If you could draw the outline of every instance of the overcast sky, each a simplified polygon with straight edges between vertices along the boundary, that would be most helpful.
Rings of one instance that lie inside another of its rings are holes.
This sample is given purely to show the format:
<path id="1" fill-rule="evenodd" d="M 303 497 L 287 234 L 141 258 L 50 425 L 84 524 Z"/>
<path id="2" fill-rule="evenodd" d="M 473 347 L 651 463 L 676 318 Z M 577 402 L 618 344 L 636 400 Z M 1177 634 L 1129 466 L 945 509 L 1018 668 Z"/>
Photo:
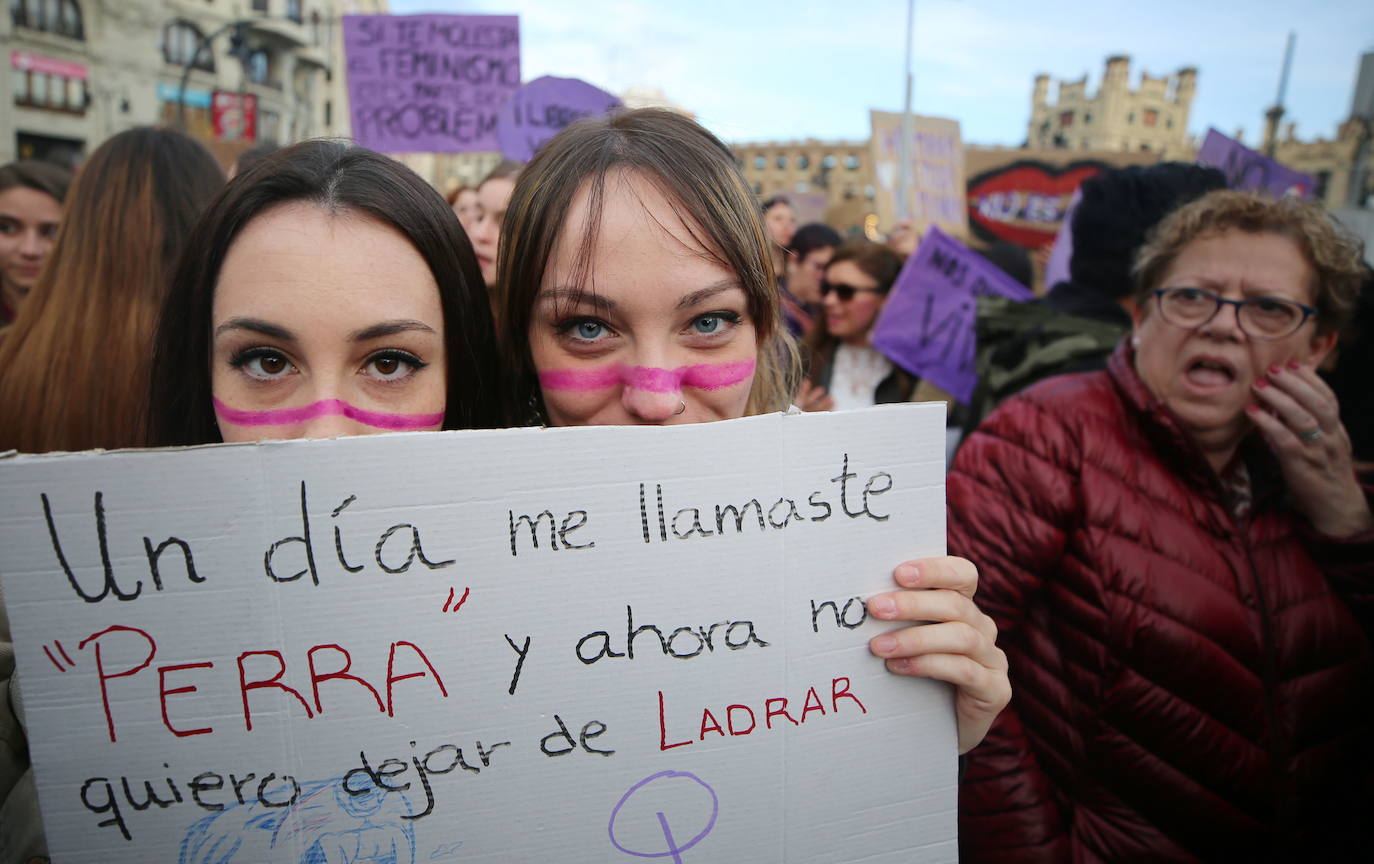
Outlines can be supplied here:
<path id="1" fill-rule="evenodd" d="M 1262 114 L 1276 97 L 1287 32 L 1296 31 L 1297 41 L 1286 101 L 1286 120 L 1296 122 L 1300 138 L 1331 137 L 1349 112 L 1360 54 L 1374 49 L 1374 3 L 1369 0 L 1039 0 L 918 0 L 914 42 L 915 112 L 960 119 L 966 142 L 1018 146 L 1025 138 L 1032 78 L 1043 70 L 1055 81 L 1089 75 L 1090 93 L 1096 89 L 1107 55 L 1122 53 L 1132 56 L 1132 87 L 1143 69 L 1157 75 L 1190 65 L 1199 68 L 1198 93 L 1190 116 L 1189 131 L 1199 137 L 1212 125 L 1229 134 L 1242 126 L 1252 144 L 1262 130 Z M 906 0 L 478 0 L 391 0 L 392 13 L 447 12 L 520 15 L 523 73 L 525 80 L 547 74 L 580 78 L 617 93 L 631 86 L 652 86 L 688 109 L 717 134 L 733 142 L 800 138 L 867 139 L 869 108 L 902 109 Z"/>

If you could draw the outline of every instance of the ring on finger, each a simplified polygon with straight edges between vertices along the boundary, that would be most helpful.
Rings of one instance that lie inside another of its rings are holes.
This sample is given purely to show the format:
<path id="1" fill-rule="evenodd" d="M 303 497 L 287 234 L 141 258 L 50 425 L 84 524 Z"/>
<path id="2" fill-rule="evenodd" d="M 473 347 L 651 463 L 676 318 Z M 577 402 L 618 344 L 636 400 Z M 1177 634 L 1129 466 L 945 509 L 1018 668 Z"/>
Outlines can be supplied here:
<path id="1" fill-rule="evenodd" d="M 1319 426 L 1314 428 L 1296 433 L 1298 437 L 1306 443 L 1311 443 L 1317 441 L 1323 437 L 1323 431 Z"/>

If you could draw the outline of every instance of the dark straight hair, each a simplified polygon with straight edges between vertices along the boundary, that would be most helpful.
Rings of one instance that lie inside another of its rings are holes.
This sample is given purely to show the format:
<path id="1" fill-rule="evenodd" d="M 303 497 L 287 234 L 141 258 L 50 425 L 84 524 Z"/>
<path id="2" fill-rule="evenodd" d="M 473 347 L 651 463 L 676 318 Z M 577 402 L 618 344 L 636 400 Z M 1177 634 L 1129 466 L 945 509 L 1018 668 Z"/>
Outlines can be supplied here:
<path id="1" fill-rule="evenodd" d="M 187 243 L 162 312 L 154 348 L 150 395 L 150 432 L 154 447 L 222 441 L 211 401 L 211 313 L 216 282 L 230 245 L 249 222 L 275 207 L 292 202 L 309 202 L 331 213 L 362 215 L 402 233 L 426 262 L 438 286 L 445 330 L 447 391 L 443 429 L 492 428 L 503 425 L 503 397 L 494 328 L 487 294 L 472 247 L 444 198 L 410 169 L 379 153 L 339 141 L 311 140 L 280 150 L 235 178 L 210 205 Z"/>

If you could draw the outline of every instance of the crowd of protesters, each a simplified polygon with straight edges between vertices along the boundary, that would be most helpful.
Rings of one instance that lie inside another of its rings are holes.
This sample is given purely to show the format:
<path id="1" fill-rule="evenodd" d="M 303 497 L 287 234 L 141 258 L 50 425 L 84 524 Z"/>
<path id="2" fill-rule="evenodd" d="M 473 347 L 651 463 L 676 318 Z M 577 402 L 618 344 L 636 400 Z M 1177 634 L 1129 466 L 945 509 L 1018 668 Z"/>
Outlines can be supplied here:
<path id="1" fill-rule="evenodd" d="M 443 196 L 401 164 L 365 149 L 320 140 L 250 155 L 227 178 L 201 145 L 176 131 L 134 128 L 94 151 L 70 187 L 62 170 L 29 162 L 0 167 L 0 316 L 0 435 L 0 449 L 28 452 L 339 436 L 401 430 L 704 422 L 786 410 L 835 410 L 944 397 L 965 437 L 948 476 L 949 557 L 907 561 L 893 570 L 894 590 L 868 598 L 870 615 L 903 625 L 869 643 L 893 674 L 936 678 L 954 685 L 962 769 L 959 840 L 966 861 L 1193 860 L 1294 857 L 1346 860 L 1364 847 L 1363 811 L 1374 792 L 1374 517 L 1371 513 L 1371 351 L 1374 287 L 1358 246 L 1317 205 L 1228 191 L 1216 171 L 1174 164 L 1107 172 L 1083 184 L 1069 278 L 1033 302 L 979 301 L 979 389 L 959 405 L 872 347 L 871 332 L 918 238 L 906 225 L 883 244 L 798 220 L 786 198 L 757 202 L 726 147 L 703 127 L 674 113 L 646 108 L 569 126 L 525 164 L 503 163 L 479 184 Z M 7 626 L 0 609 L 0 864 L 44 855 Z M 641 386 L 644 374 L 711 365 L 711 385 Z M 1027 252 L 1001 243 L 983 253 L 1019 282 L 1034 281 Z M 616 372 L 611 383 L 577 385 L 592 370 Z"/>

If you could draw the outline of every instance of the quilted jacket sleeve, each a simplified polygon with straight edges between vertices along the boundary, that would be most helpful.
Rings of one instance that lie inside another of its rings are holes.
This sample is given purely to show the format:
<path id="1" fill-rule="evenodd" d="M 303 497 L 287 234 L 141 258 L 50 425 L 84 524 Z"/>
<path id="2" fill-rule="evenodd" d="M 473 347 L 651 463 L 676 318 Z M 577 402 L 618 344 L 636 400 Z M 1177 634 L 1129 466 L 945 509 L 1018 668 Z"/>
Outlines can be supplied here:
<path id="1" fill-rule="evenodd" d="M 1043 399 L 1066 385 L 1054 381 L 1009 400 L 986 419 L 959 451 L 948 479 L 949 552 L 972 560 L 979 569 L 978 603 L 999 625 L 999 645 L 1007 651 L 1012 669 L 1013 699 L 981 745 L 973 751 L 961 789 L 961 849 L 963 860 L 1009 862 L 1055 861 L 1067 859 L 1067 819 L 1053 796 L 1051 784 L 1031 746 L 1017 708 L 1019 699 L 1033 698 L 1035 694 L 1017 694 L 1017 662 L 1025 657 L 1027 611 L 1059 567 L 1069 529 L 1080 520 L 1077 483 L 1080 447 L 1063 411 L 1052 408 L 1057 399 Z"/>

